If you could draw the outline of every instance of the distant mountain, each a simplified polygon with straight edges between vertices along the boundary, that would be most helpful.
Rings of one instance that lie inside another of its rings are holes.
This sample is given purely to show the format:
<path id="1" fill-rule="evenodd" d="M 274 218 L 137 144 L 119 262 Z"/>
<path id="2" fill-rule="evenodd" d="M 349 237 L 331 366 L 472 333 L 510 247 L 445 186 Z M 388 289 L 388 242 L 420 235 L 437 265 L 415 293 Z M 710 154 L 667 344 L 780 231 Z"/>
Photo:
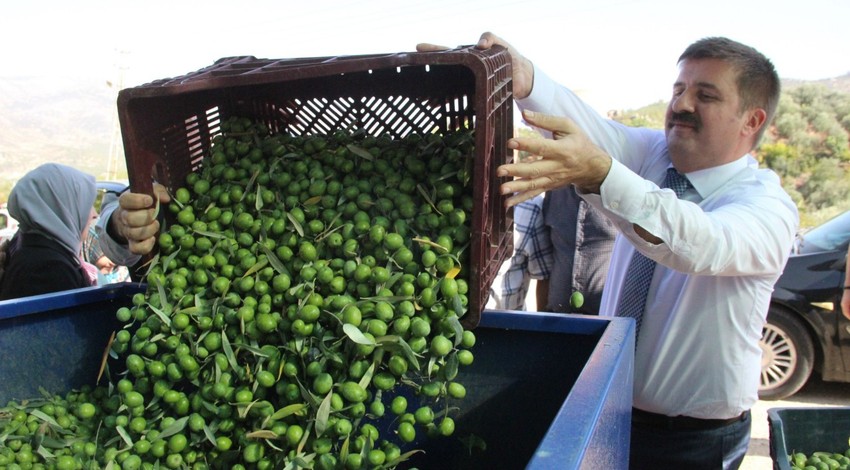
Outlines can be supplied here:
<path id="1" fill-rule="evenodd" d="M 608 117 L 627 124 L 633 126 L 656 128 L 662 128 L 668 102 L 663 100 L 650 104 L 637 109 L 619 110 L 613 110 L 608 112 Z M 802 85 L 811 84 L 822 85 L 833 91 L 850 94 L 850 72 L 842 76 L 834 78 L 817 80 L 812 81 L 792 79 L 782 79 L 782 91 L 786 92 Z"/>
<path id="2" fill-rule="evenodd" d="M 116 137 L 118 178 L 126 179 L 126 172 L 117 121 L 117 92 L 105 81 L 76 79 L 19 77 L 21 78 L 0 78 L 0 174 L 0 202 L 5 201 L 9 190 L 18 178 L 41 163 L 53 161 L 72 165 L 105 180 L 110 157 L 110 149 Z M 642 125 L 661 125 L 666 102 L 658 102 L 637 110 L 619 111 L 619 119 L 638 116 Z M 839 77 L 814 81 L 834 89 L 850 93 L 850 73 Z M 783 81 L 786 90 L 813 81 L 787 79 Z"/>
<path id="3" fill-rule="evenodd" d="M 783 89 L 790 89 L 805 84 L 821 84 L 832 90 L 845 93 L 850 93 L 850 71 L 845 75 L 833 78 L 810 81 L 791 79 L 782 79 Z"/>
<path id="4" fill-rule="evenodd" d="M 21 77 L 12 79 L 0 78 L 0 165 L 0 201 L 5 201 L 9 189 L 14 182 L 29 170 L 45 162 L 58 162 L 73 166 L 103 179 L 106 172 L 114 130 L 117 123 L 116 93 L 106 83 L 93 80 Z M 123 153 L 119 159 L 122 179 L 126 177 Z"/>

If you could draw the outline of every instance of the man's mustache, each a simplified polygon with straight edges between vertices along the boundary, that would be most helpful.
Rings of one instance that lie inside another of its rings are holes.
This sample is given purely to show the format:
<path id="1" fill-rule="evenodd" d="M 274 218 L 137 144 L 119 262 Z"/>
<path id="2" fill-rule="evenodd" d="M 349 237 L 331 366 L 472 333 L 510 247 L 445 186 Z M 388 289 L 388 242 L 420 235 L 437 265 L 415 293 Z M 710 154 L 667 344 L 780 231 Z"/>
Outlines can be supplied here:
<path id="1" fill-rule="evenodd" d="M 691 113 L 677 113 L 673 112 L 670 119 L 668 123 L 668 127 L 678 124 L 693 126 L 697 130 L 701 130 L 701 123 L 699 119 L 695 114 Z"/>

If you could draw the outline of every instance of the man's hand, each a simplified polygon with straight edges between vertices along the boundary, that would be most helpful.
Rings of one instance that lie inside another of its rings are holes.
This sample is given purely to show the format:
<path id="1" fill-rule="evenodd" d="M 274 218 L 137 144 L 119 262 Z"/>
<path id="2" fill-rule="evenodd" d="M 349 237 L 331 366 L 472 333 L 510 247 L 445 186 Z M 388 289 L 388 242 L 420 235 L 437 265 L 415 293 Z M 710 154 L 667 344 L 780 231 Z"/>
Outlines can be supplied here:
<path id="1" fill-rule="evenodd" d="M 522 55 L 512 46 L 507 42 L 490 32 L 484 32 L 475 46 L 479 49 L 486 50 L 495 45 L 505 47 L 508 51 L 511 58 L 512 66 L 512 71 L 513 91 L 515 99 L 522 99 L 527 97 L 531 92 L 533 84 L 534 72 L 533 63 Z M 416 46 L 417 52 L 436 52 L 450 49 L 444 46 L 426 43 L 421 43 Z"/>
<path id="2" fill-rule="evenodd" d="M 150 195 L 130 192 L 124 192 L 119 199 L 119 207 L 113 212 L 109 222 L 109 234 L 115 238 L 117 242 L 127 243 L 130 251 L 135 254 L 144 255 L 152 251 L 155 245 L 160 225 L 156 218 L 154 198 Z M 165 187 L 159 184 L 153 184 L 154 193 L 162 204 L 170 202 L 170 197 Z"/>
<path id="3" fill-rule="evenodd" d="M 598 193 L 601 185 L 607 175 L 612 163 L 611 157 L 591 142 L 583 132 L 568 118 L 547 115 L 525 111 L 523 115 L 525 120 L 532 125 L 552 132 L 553 139 L 529 138 L 518 137 L 508 140 L 508 149 L 524 151 L 532 155 L 519 163 L 501 165 L 497 170 L 497 177 L 511 176 L 517 179 L 501 184 L 501 194 L 513 194 L 506 202 L 508 207 L 513 206 L 547 191 L 572 184 L 582 192 Z"/>

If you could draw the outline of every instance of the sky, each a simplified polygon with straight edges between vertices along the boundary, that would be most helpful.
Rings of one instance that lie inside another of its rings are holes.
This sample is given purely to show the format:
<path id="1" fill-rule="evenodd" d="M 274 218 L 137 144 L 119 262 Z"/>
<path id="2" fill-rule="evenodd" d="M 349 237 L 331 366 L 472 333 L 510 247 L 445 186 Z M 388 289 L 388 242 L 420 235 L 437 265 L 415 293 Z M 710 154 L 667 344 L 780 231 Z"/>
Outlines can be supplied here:
<path id="1" fill-rule="evenodd" d="M 668 99 L 676 75 L 675 60 L 688 44 L 704 36 L 726 36 L 757 48 L 773 61 L 781 77 L 811 80 L 840 76 L 850 72 L 850 34 L 845 29 L 850 16 L 850 0 L 720 0 L 693 2 L 678 0 L 442 0 L 284 1 L 78 0 L 7 1 L 0 11 L 1 77 L 91 76 L 126 88 L 195 71 L 222 57 L 244 55 L 275 59 L 404 52 L 413 51 L 419 41 L 453 46 L 474 44 L 482 32 L 491 31 L 503 37 L 555 79 L 580 93 L 597 110 L 632 108 Z"/>

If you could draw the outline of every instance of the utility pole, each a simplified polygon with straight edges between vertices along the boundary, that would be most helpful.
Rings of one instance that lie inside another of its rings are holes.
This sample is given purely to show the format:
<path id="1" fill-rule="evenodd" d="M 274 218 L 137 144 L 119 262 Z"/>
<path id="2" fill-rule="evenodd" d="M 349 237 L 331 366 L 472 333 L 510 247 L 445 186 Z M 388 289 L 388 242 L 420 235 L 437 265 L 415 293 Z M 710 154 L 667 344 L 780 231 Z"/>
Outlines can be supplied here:
<path id="1" fill-rule="evenodd" d="M 119 92 L 123 89 L 126 66 L 126 58 L 130 51 L 122 50 L 117 50 L 117 79 L 115 82 L 107 81 L 107 86 L 113 90 L 113 95 L 112 118 L 110 146 L 105 179 L 110 180 L 114 180 L 118 179 L 119 163 L 124 160 L 123 145 L 117 108 L 117 99 Z"/>

